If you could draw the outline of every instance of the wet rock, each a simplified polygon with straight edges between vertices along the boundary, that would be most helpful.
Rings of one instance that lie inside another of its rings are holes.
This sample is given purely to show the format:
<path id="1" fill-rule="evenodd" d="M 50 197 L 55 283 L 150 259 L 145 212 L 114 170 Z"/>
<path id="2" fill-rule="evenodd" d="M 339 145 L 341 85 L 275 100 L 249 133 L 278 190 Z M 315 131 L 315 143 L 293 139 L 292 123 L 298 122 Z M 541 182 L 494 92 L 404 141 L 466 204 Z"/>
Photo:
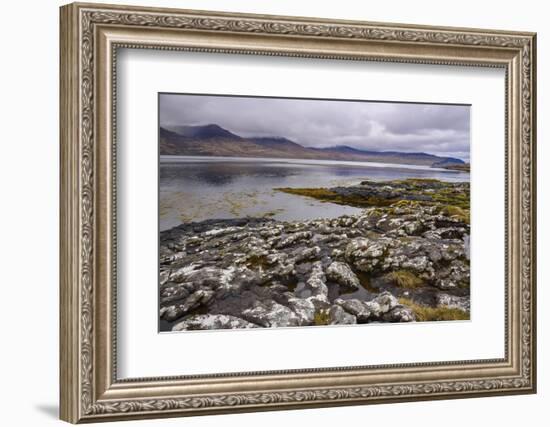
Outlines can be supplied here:
<path id="1" fill-rule="evenodd" d="M 237 317 L 218 314 L 204 314 L 192 316 L 176 324 L 172 327 L 172 331 L 196 330 L 234 329 L 247 328 L 258 328 L 259 326 Z"/>
<path id="2" fill-rule="evenodd" d="M 337 283 L 344 288 L 350 290 L 358 290 L 360 287 L 360 282 L 358 278 L 349 266 L 348 264 L 341 262 L 336 261 L 331 263 L 328 267 L 326 271 L 326 275 L 328 279 L 332 281 Z"/>

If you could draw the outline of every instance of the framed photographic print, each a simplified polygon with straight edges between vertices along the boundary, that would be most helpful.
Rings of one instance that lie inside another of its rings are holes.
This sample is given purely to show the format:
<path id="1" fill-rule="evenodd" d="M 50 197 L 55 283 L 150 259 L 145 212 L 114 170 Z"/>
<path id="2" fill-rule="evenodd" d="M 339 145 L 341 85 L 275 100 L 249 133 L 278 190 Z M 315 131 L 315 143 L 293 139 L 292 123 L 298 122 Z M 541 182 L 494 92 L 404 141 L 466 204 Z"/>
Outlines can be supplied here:
<path id="1" fill-rule="evenodd" d="M 73 4 L 61 7 L 61 418 L 72 423 L 82 422 L 528 393 L 536 391 L 535 278 L 535 34 L 529 33 L 87 4 Z"/>

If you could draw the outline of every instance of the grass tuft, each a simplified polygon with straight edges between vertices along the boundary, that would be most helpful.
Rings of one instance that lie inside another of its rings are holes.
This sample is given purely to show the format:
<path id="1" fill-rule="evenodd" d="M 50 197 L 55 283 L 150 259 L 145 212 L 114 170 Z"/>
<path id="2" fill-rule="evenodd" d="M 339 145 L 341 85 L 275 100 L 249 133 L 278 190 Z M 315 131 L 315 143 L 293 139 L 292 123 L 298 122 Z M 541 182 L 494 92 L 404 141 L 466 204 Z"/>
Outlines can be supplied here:
<path id="1" fill-rule="evenodd" d="M 442 321 L 465 320 L 470 320 L 470 315 L 468 313 L 456 308 L 451 308 L 443 306 L 433 307 L 424 306 L 416 303 L 412 300 L 407 298 L 399 298 L 399 303 L 412 309 L 416 317 L 416 321 Z"/>
<path id="2" fill-rule="evenodd" d="M 322 309 L 314 314 L 314 325 L 318 326 L 325 325 L 329 325 L 330 320 L 329 311 L 330 310 Z"/>
<path id="3" fill-rule="evenodd" d="M 418 277 L 412 273 L 406 270 L 398 270 L 389 273 L 385 276 L 388 280 L 398 287 L 411 289 L 419 287 L 423 285 L 423 281 Z"/>

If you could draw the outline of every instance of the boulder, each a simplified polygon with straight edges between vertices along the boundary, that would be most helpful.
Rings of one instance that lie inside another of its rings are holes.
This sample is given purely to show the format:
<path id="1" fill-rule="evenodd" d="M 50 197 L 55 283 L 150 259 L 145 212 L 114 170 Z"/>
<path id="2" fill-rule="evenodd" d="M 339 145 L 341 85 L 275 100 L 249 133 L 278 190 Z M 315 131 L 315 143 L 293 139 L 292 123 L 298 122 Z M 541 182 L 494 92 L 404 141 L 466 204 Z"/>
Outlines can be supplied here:
<path id="1" fill-rule="evenodd" d="M 358 323 L 366 323 L 373 321 L 380 320 L 382 316 L 390 311 L 398 305 L 397 299 L 390 292 L 384 292 L 367 302 L 356 299 L 347 299 L 349 300 L 337 299 L 334 304 L 339 305 L 347 312 L 355 316 Z"/>
<path id="2" fill-rule="evenodd" d="M 415 315 L 411 308 L 402 305 L 398 305 L 386 313 L 382 316 L 382 320 L 386 322 L 412 322 L 416 320 Z"/>
<path id="3" fill-rule="evenodd" d="M 212 298 L 214 294 L 213 290 L 206 289 L 202 289 L 195 292 L 185 299 L 184 303 L 163 307 L 161 309 L 161 317 L 168 321 L 173 321 L 178 319 L 182 317 L 192 310 L 198 307 L 203 304 L 207 304 Z"/>
<path id="4" fill-rule="evenodd" d="M 249 328 L 258 328 L 259 326 L 234 316 L 223 315 L 219 314 L 204 314 L 192 316 L 176 324 L 172 327 L 172 331 L 196 330 L 234 329 Z"/>
<path id="5" fill-rule="evenodd" d="M 328 279 L 339 284 L 339 285 L 345 289 L 351 290 L 355 291 L 360 289 L 360 281 L 356 275 L 349 266 L 349 265 L 343 262 L 336 261 L 331 263 L 328 267 L 326 271 L 326 275 Z"/>
<path id="6" fill-rule="evenodd" d="M 470 298 L 466 296 L 463 297 L 459 296 L 452 295 L 445 293 L 438 293 L 436 301 L 437 305 L 444 306 L 450 308 L 454 308 L 459 309 L 465 312 L 470 312 Z"/>
<path id="7" fill-rule="evenodd" d="M 313 303 L 307 300 L 293 298 L 289 302 L 296 311 L 291 308 L 273 301 L 257 302 L 254 307 L 244 310 L 241 315 L 242 318 L 252 323 L 265 327 L 277 327 L 300 326 L 308 325 L 312 323 L 315 310 Z"/>
<path id="8" fill-rule="evenodd" d="M 346 312 L 341 306 L 337 305 L 333 305 L 329 310 L 328 314 L 329 318 L 329 325 L 343 325 L 356 324 L 357 320 L 355 316 L 351 314 Z"/>

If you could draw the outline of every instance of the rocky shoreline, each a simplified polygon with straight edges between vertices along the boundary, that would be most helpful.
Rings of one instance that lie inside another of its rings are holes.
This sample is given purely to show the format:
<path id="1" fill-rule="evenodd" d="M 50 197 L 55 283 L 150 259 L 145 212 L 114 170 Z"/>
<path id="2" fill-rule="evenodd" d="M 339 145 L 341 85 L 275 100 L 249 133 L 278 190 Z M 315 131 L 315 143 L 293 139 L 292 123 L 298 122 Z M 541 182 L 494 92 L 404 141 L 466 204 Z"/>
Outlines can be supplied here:
<path id="1" fill-rule="evenodd" d="M 161 331 L 278 327 L 469 319 L 470 308 L 469 213 L 469 184 L 413 179 L 400 181 L 381 182 L 365 181 L 356 186 L 321 189 L 279 189 L 286 192 L 329 202 L 361 207 L 363 211 L 358 215 L 289 222 L 282 222 L 267 218 L 222 219 L 183 224 L 160 234 L 160 307 Z"/>

